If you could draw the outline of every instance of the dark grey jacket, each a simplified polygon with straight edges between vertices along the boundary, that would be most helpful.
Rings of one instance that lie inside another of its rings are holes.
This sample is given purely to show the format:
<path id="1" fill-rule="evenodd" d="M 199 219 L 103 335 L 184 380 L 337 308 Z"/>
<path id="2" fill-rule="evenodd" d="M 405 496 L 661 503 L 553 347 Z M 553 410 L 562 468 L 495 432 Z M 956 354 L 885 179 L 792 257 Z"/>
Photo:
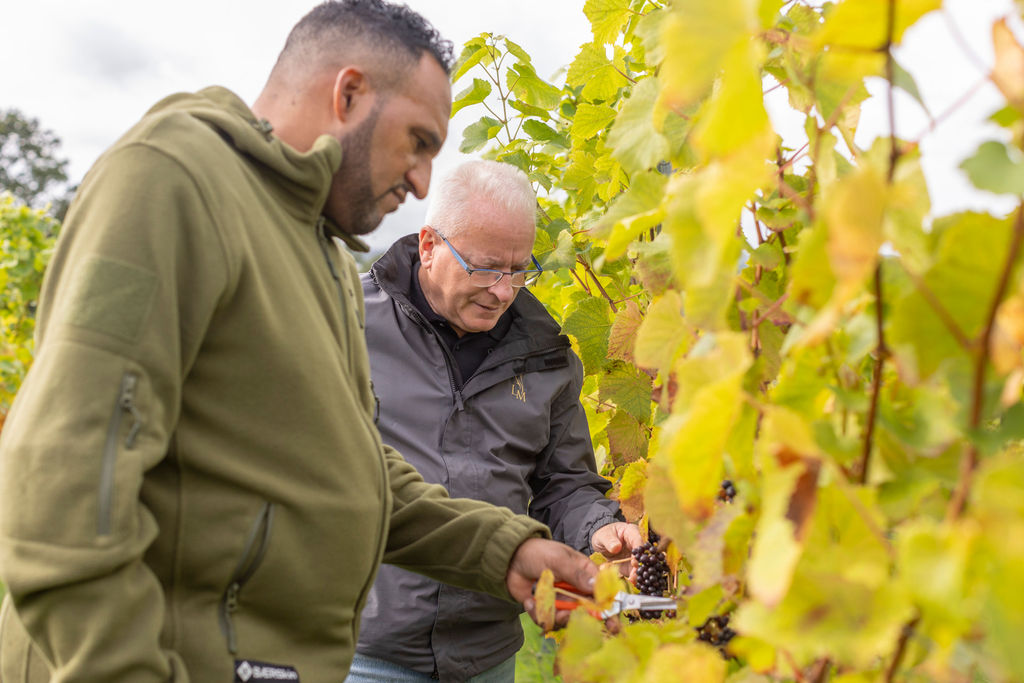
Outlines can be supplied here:
<path id="1" fill-rule="evenodd" d="M 586 418 L 579 400 L 583 368 L 557 324 L 533 295 L 521 289 L 510 309 L 513 315 L 510 330 L 459 392 L 452 378 L 453 359 L 430 325 L 411 302 L 408 291 L 414 265 L 418 258 L 416 234 L 398 240 L 362 279 L 366 308 L 366 331 L 373 383 L 379 400 L 378 426 L 384 442 L 396 448 L 430 482 L 443 484 L 453 496 L 481 499 L 530 515 L 550 527 L 555 538 L 587 553 L 594 530 L 617 519 L 618 505 L 604 496 L 610 484 L 597 474 Z M 442 681 L 462 681 L 499 663 L 518 651 L 523 639 L 518 620 L 519 606 L 476 592 L 454 588 L 392 566 L 383 565 L 363 613 L 357 651 L 427 673 L 436 672 Z"/>

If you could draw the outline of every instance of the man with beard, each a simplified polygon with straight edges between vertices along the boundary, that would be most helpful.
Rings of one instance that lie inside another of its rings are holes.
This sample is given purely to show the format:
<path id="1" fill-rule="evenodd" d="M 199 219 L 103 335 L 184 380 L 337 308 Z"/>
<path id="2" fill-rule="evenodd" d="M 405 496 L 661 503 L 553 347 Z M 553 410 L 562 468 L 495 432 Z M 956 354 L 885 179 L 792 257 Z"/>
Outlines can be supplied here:
<path id="1" fill-rule="evenodd" d="M 469 497 L 509 507 L 547 524 L 556 538 L 581 550 L 624 559 L 643 542 L 638 526 L 623 522 L 617 504 L 604 496 L 611 484 L 597 473 L 585 412 L 580 402 L 583 368 L 558 324 L 526 287 L 541 273 L 532 253 L 535 235 L 536 198 L 527 176 L 515 166 L 491 161 L 470 161 L 453 170 L 432 194 L 424 228 L 399 240 L 362 277 L 372 378 L 379 398 L 378 425 L 384 442 L 402 452 L 427 481 L 444 485 L 451 495 Z M 396 567 L 382 567 L 363 614 L 363 627 L 348 683 L 389 683 L 429 680 L 513 683 L 516 653 L 523 641 L 516 605 L 443 584 Z"/>
<path id="2" fill-rule="evenodd" d="M 39 307 L 37 357 L 5 425 L 0 443 L 0 577 L 10 590 L 0 614 L 0 681 L 335 681 L 345 677 L 358 633 L 358 616 L 381 561 L 532 606 L 530 588 L 545 566 L 582 589 L 596 572 L 585 556 L 550 540 L 544 525 L 490 505 L 448 497 L 442 487 L 428 484 L 377 435 L 364 336 L 362 300 L 354 261 L 333 247 L 332 237 L 364 250 L 356 235 L 369 232 L 408 195 L 426 195 L 433 159 L 446 137 L 451 98 L 447 75 L 452 50 L 420 16 L 380 0 L 337 0 L 319 5 L 297 24 L 253 109 L 220 87 L 165 98 L 103 155 L 82 183 L 51 262 Z"/>

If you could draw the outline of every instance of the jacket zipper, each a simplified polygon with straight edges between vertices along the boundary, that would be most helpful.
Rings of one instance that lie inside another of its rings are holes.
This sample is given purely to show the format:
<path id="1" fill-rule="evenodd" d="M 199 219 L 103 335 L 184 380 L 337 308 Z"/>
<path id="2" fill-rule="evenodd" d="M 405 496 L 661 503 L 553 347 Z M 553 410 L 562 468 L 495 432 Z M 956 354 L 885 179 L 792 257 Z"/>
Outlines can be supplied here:
<path id="1" fill-rule="evenodd" d="M 317 221 L 314 227 L 318 244 L 337 289 L 342 316 L 347 307 L 345 295 L 338 275 L 328 251 L 330 240 L 326 233 L 325 221 L 322 215 Z M 387 521 L 389 512 L 382 503 L 380 520 L 377 537 L 378 541 L 376 551 L 378 559 L 383 556 L 383 545 L 385 541 Z M 388 470 L 383 456 L 377 459 L 381 477 L 379 493 L 382 502 L 388 498 Z M 377 404 L 373 421 L 368 424 L 369 429 L 377 433 L 376 421 L 379 408 L 379 402 L 374 391 L 375 400 Z M 373 580 L 368 580 L 361 592 L 360 599 L 364 598 L 372 588 Z M 355 630 L 356 620 L 353 620 L 353 636 L 357 637 Z M 365 324 L 363 320 L 359 320 L 360 329 L 364 328 Z M 358 411 L 361 416 L 366 414 L 362 411 Z"/>
<path id="2" fill-rule="evenodd" d="M 456 366 L 454 355 L 433 327 L 414 306 L 407 305 L 403 302 L 399 301 L 397 302 L 405 309 L 407 314 L 423 328 L 427 330 L 432 335 L 445 356 L 450 388 L 455 402 L 457 411 L 464 411 L 464 404 L 462 390 L 458 388 L 455 378 L 454 369 Z"/>
<path id="3" fill-rule="evenodd" d="M 238 608 L 241 589 L 255 573 L 261 564 L 268 548 L 273 518 L 273 504 L 267 501 L 263 506 L 247 537 L 239 562 L 232 575 L 221 602 L 220 619 L 221 630 L 225 637 L 229 653 L 233 655 L 237 654 L 237 636 L 232 617 Z"/>
<path id="4" fill-rule="evenodd" d="M 136 406 L 136 392 L 138 384 L 138 375 L 128 372 L 122 376 L 119 394 L 109 423 L 101 465 L 98 502 L 97 532 L 99 536 L 107 536 L 112 533 L 114 484 L 117 456 L 119 448 L 119 438 L 123 417 L 127 412 L 132 418 L 132 423 L 128 433 L 123 442 L 124 447 L 127 451 L 133 448 L 138 434 L 142 426 L 141 416 Z"/>

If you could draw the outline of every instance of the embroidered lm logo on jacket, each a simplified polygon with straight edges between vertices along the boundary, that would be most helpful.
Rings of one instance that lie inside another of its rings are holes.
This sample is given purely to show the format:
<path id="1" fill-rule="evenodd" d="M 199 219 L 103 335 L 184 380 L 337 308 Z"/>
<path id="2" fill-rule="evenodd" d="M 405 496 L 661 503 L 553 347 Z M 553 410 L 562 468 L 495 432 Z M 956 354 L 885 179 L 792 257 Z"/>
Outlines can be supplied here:
<path id="1" fill-rule="evenodd" d="M 526 401 L 526 391 L 522 375 L 515 375 L 513 379 L 512 392 L 513 397 L 525 403 Z"/>

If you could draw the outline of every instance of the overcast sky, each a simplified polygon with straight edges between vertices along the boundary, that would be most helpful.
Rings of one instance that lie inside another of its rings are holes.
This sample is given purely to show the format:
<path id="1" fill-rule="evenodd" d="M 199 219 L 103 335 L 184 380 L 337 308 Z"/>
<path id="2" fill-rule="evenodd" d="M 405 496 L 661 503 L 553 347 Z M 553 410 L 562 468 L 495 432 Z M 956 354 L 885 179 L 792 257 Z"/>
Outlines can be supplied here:
<path id="1" fill-rule="evenodd" d="M 236 0 L 177 0 L 171 3 L 125 0 L 2 0 L 3 37 L 0 41 L 0 108 L 17 107 L 62 138 L 62 154 L 71 160 L 71 178 L 77 182 L 100 153 L 160 98 L 174 91 L 194 90 L 214 83 L 229 87 L 250 104 L 259 92 L 291 26 L 316 3 L 312 0 L 281 0 L 259 3 Z M 412 0 L 408 4 L 432 21 L 459 49 L 464 41 L 485 30 L 507 35 L 528 50 L 540 75 L 549 77 L 573 59 L 580 45 L 590 40 L 589 24 L 582 12 L 582 0 Z M 947 0 L 946 15 L 934 12 L 909 34 L 898 57 L 916 79 L 932 114 L 938 116 L 980 80 L 992 62 L 990 25 L 994 19 L 1013 13 L 1012 0 Z M 994 87 L 985 84 L 956 115 L 948 118 L 923 143 L 926 171 L 937 214 L 965 207 L 1009 211 L 1009 202 L 971 191 L 956 166 L 984 139 L 998 136 L 998 130 L 982 122 L 999 102 Z M 372 247 L 383 248 L 399 235 L 418 229 L 425 206 L 411 198 L 399 212 L 392 214 L 370 239 Z M 915 139 L 929 123 L 917 105 L 901 97 L 898 104 L 900 135 Z M 443 172 L 463 158 L 457 151 L 462 128 L 476 118 L 462 114 L 454 120 L 436 170 Z M 881 98 L 866 107 L 857 141 L 866 142 L 884 131 L 885 119 Z M 773 112 L 773 120 L 784 135 L 800 125 Z M 954 25 L 973 53 L 966 54 L 950 25 Z M 1019 17 L 1013 24 L 1019 39 L 1022 34 Z"/>

